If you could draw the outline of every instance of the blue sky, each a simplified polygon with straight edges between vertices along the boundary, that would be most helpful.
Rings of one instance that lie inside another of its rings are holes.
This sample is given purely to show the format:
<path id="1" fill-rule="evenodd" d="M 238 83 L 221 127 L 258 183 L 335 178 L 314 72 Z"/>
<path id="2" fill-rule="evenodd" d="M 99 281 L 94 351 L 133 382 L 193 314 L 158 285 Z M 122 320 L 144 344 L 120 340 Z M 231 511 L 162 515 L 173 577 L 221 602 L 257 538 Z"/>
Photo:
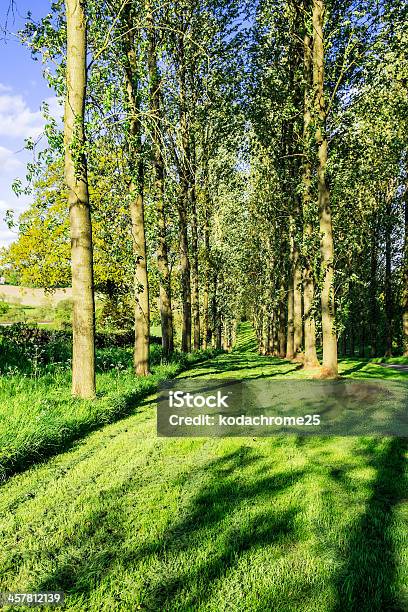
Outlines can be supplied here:
<path id="1" fill-rule="evenodd" d="M 17 236 L 8 229 L 4 219 L 6 210 L 11 209 L 20 212 L 27 206 L 29 199 L 24 196 L 17 198 L 10 187 L 16 177 L 25 178 L 25 164 L 32 159 L 32 153 L 22 150 L 24 146 L 24 139 L 31 136 L 36 138 L 42 131 L 44 122 L 40 109 L 42 102 L 47 100 L 54 115 L 62 114 L 52 90 L 50 90 L 42 76 L 43 67 L 40 61 L 33 61 L 28 50 L 20 44 L 13 34 L 23 26 L 26 14 L 30 10 L 35 21 L 49 12 L 51 0 L 14 0 L 14 15 L 10 12 L 8 18 L 8 34 L 0 36 L 0 203 L 0 246 L 6 246 Z M 0 0 L 0 24 L 2 31 L 5 25 L 9 0 Z"/>

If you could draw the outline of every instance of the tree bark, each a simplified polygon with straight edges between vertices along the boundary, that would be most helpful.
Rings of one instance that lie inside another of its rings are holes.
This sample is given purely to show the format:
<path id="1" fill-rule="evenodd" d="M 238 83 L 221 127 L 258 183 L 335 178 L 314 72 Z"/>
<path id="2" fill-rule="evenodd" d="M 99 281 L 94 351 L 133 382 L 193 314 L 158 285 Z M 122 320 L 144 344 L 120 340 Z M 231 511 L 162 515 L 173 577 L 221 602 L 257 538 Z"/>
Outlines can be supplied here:
<path id="1" fill-rule="evenodd" d="M 279 353 L 279 357 L 284 358 L 286 354 L 286 308 L 284 299 L 285 293 L 285 286 L 283 281 L 280 288 L 279 316 L 278 341 Z"/>
<path id="2" fill-rule="evenodd" d="M 86 64 L 86 22 L 84 10 L 84 3 L 77 0 L 65 0 L 67 27 L 66 95 L 64 119 L 65 179 L 68 190 L 68 199 L 70 223 L 73 317 L 72 393 L 75 397 L 86 398 L 94 398 L 96 393 L 95 378 L 95 317 L 92 230 L 88 186 L 86 158 L 84 152 L 85 135 L 84 120 L 87 75 Z"/>
<path id="3" fill-rule="evenodd" d="M 198 248 L 198 235 L 197 212 L 196 193 L 194 184 L 192 185 L 191 192 L 191 245 L 192 259 L 191 278 L 192 294 L 191 292 L 192 310 L 193 336 L 193 344 L 194 350 L 199 350 L 201 345 L 200 330 L 199 290 Z"/>
<path id="4" fill-rule="evenodd" d="M 392 213 L 392 189 L 388 189 L 386 197 L 386 203 L 385 238 L 385 303 L 386 325 L 386 338 L 385 357 L 392 357 L 393 324 L 393 307 L 392 284 L 392 221 L 391 217 Z"/>
<path id="5" fill-rule="evenodd" d="M 302 312 L 302 294 L 301 290 L 302 278 L 302 272 L 300 259 L 300 255 L 297 243 L 297 238 L 295 234 L 294 239 L 293 266 L 293 317 L 294 339 L 294 345 L 293 349 L 294 355 L 297 360 L 303 361 L 302 343 L 303 337 Z M 297 213 L 301 214 L 300 209 Z"/>
<path id="6" fill-rule="evenodd" d="M 163 123 L 161 105 L 161 78 L 157 63 L 156 38 L 151 4 L 148 0 L 147 7 L 148 64 L 150 85 L 150 96 L 149 100 L 152 119 L 153 163 L 155 174 L 155 194 L 157 217 L 157 262 L 159 277 L 159 295 L 163 353 L 167 356 L 174 351 L 174 336 L 172 311 L 171 278 L 168 260 L 167 227 L 165 210 L 164 163 L 162 151 L 161 130 Z"/>
<path id="7" fill-rule="evenodd" d="M 186 204 L 188 197 L 188 186 L 183 180 L 184 186 L 181 192 L 178 208 L 179 218 L 179 246 L 180 268 L 182 296 L 182 337 L 181 350 L 184 352 L 191 352 L 191 295 L 190 272 L 190 263 L 188 249 L 187 215 Z"/>
<path id="8" fill-rule="evenodd" d="M 403 312 L 402 318 L 403 330 L 403 352 L 404 356 L 408 357 L 408 183 L 405 188 L 404 199 L 404 240 L 403 263 L 403 281 L 402 296 L 403 304 L 402 302 Z"/>
<path id="9" fill-rule="evenodd" d="M 206 350 L 211 339 L 210 337 L 209 320 L 209 297 L 210 275 L 210 267 L 209 254 L 210 250 L 209 235 L 209 224 L 208 213 L 207 210 L 205 214 L 204 235 L 205 265 L 205 275 L 203 295 L 203 316 L 204 320 L 203 331 L 203 348 Z"/>
<path id="10" fill-rule="evenodd" d="M 191 169 L 190 138 L 187 108 L 186 81 L 186 62 L 184 42 L 184 24 L 182 24 L 178 39 L 178 63 L 179 99 L 181 142 L 182 148 L 179 166 L 180 182 L 180 194 L 178 202 L 179 221 L 180 263 L 183 319 L 182 326 L 182 352 L 191 352 L 191 290 L 190 263 L 188 245 L 188 204 L 190 200 L 191 180 Z"/>
<path id="11" fill-rule="evenodd" d="M 315 102 L 314 106 L 315 112 L 314 118 L 316 127 L 315 135 L 317 148 L 318 167 L 317 171 L 319 216 L 321 241 L 322 280 L 321 299 L 323 346 L 323 352 L 322 375 L 329 377 L 336 377 L 338 373 L 337 342 L 335 324 L 334 273 L 334 248 L 332 230 L 332 219 L 329 190 L 326 179 L 326 173 L 328 157 L 328 142 L 325 128 L 326 120 L 326 107 L 324 93 L 324 39 L 323 26 L 325 7 L 324 0 L 313 0 L 313 75 Z"/>
<path id="12" fill-rule="evenodd" d="M 309 34 L 305 32 L 304 39 L 304 78 L 305 76 L 303 127 L 303 152 L 302 185 L 303 233 L 303 287 L 304 309 L 304 368 L 314 368 L 319 366 L 316 349 L 316 341 L 315 320 L 313 311 L 314 299 L 314 279 L 311 255 L 311 242 L 313 234 L 312 213 L 311 176 L 312 172 L 309 142 L 310 136 L 312 105 L 312 97 L 311 93 L 313 85 L 312 72 L 312 39 Z"/>
<path id="13" fill-rule="evenodd" d="M 135 302 L 135 336 L 133 356 L 133 361 L 135 373 L 142 376 L 149 375 L 150 313 L 145 231 L 144 210 L 144 169 L 141 151 L 142 145 L 142 129 L 140 118 L 137 64 L 132 14 L 129 5 L 124 12 L 125 25 L 127 34 L 125 40 L 126 61 L 125 66 L 125 79 L 128 109 L 129 126 L 128 141 L 129 172 L 130 178 L 128 184 L 133 250 L 135 262 L 134 284 Z"/>
<path id="14" fill-rule="evenodd" d="M 377 278 L 378 256 L 378 222 L 376 217 L 374 215 L 371 239 L 370 270 L 370 284 L 369 288 L 370 304 L 369 312 L 370 316 L 369 328 L 370 336 L 370 353 L 371 357 L 377 356 L 378 352 L 378 317 L 377 294 Z"/>
<path id="15" fill-rule="evenodd" d="M 294 301 L 293 278 L 293 235 L 289 238 L 291 239 L 289 258 L 288 284 L 287 295 L 287 326 L 286 349 L 286 359 L 294 359 L 294 323 L 293 319 L 294 313 Z"/>

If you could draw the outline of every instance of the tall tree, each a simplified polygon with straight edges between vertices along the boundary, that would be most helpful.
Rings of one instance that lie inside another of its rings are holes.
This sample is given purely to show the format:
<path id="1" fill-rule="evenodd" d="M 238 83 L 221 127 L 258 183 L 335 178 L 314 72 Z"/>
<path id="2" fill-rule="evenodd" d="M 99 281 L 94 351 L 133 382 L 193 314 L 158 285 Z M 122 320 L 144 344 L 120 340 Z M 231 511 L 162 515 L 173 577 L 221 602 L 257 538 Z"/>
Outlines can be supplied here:
<path id="1" fill-rule="evenodd" d="M 68 198 L 71 234 L 71 258 L 73 313 L 73 350 L 72 373 L 72 392 L 75 397 L 87 398 L 95 396 L 95 346 L 94 341 L 95 325 L 92 232 L 85 149 L 84 115 L 87 77 L 86 57 L 87 49 L 85 7 L 84 2 L 77 0 L 66 0 L 67 46 L 66 79 L 66 91 L 64 123 L 65 179 L 68 190 Z"/>
<path id="2" fill-rule="evenodd" d="M 314 95 L 314 118 L 318 161 L 317 176 L 319 216 L 321 240 L 321 250 L 322 270 L 321 307 L 323 342 L 323 354 L 322 373 L 326 376 L 337 376 L 338 372 L 337 349 L 337 338 L 335 326 L 334 268 L 334 249 L 332 225 L 332 216 L 329 190 L 326 178 L 328 155 L 328 141 L 326 131 L 326 108 L 324 78 L 324 33 L 323 26 L 325 14 L 325 0 L 313 0 L 313 73 Z"/>
<path id="3" fill-rule="evenodd" d="M 153 161 L 155 176 L 155 195 L 157 214 L 157 263 L 159 275 L 159 292 L 163 350 L 165 355 L 169 355 L 174 349 L 174 339 L 170 272 L 168 259 L 167 224 L 165 209 L 165 168 L 163 152 L 164 132 L 164 127 L 161 95 L 162 81 L 158 65 L 157 50 L 158 24 L 154 20 L 153 8 L 151 1 L 147 0 L 146 6 L 147 12 L 148 64 L 150 87 L 151 132 L 153 143 Z"/>
<path id="4" fill-rule="evenodd" d="M 144 207 L 144 165 L 142 153 L 142 130 L 140 100 L 140 85 L 138 76 L 137 53 L 134 16 L 132 4 L 129 0 L 125 6 L 123 13 L 124 19 L 125 82 L 127 99 L 127 110 L 129 127 L 127 137 L 128 159 L 128 189 L 133 247 L 135 263 L 134 283 L 135 303 L 135 331 L 134 354 L 134 367 L 136 375 L 147 375 L 149 371 L 150 311 L 145 228 Z"/>

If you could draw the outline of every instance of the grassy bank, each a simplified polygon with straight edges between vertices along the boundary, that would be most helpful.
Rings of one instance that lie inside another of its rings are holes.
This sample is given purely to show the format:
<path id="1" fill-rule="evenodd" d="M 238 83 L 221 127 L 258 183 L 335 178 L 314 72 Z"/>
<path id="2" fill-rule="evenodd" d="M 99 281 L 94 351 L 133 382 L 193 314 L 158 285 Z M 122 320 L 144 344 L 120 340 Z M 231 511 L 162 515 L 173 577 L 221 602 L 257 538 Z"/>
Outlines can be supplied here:
<path id="1" fill-rule="evenodd" d="M 7 476 L 68 447 L 74 441 L 91 431 L 131 413 L 142 399 L 156 391 L 160 383 L 175 376 L 183 370 L 196 363 L 215 355 L 214 351 L 200 351 L 189 355 L 175 354 L 172 361 L 166 364 L 161 364 L 154 344 L 152 350 L 152 375 L 145 378 L 134 376 L 130 367 L 132 356 L 132 349 L 102 349 L 97 352 L 98 373 L 97 378 L 98 396 L 96 400 L 88 401 L 73 399 L 70 392 L 70 374 L 65 364 L 50 364 L 29 376 L 16 373 L 6 376 L 0 377 L 0 482 L 4 480 Z"/>

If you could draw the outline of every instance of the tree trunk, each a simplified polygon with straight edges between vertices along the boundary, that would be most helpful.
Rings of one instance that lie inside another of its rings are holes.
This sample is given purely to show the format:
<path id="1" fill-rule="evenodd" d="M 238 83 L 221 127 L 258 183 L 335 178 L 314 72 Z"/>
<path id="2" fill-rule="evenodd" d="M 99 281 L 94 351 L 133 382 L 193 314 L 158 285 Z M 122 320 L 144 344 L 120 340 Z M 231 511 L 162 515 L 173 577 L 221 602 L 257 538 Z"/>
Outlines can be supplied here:
<path id="1" fill-rule="evenodd" d="M 209 248 L 210 250 L 209 237 L 209 227 L 208 214 L 206 211 L 206 216 L 204 228 L 204 238 L 205 260 L 205 275 L 203 295 L 203 313 L 204 317 L 203 336 L 203 348 L 206 349 L 210 340 L 209 317 L 209 295 L 210 275 Z"/>
<path id="2" fill-rule="evenodd" d="M 279 351 L 279 357 L 284 358 L 286 354 L 286 310 L 284 298 L 285 294 L 285 286 L 283 282 L 282 283 L 280 289 L 279 315 L 279 329 L 278 333 L 279 341 L 278 339 Z"/>
<path id="3" fill-rule="evenodd" d="M 302 361 L 303 359 L 302 346 L 303 335 L 302 314 L 302 295 L 301 290 L 302 274 L 299 250 L 297 244 L 297 236 L 294 237 L 293 268 L 293 316 L 294 338 L 294 346 L 293 350 L 295 358 Z"/>
<path id="4" fill-rule="evenodd" d="M 178 62 L 179 100 L 181 143 L 181 152 L 179 165 L 180 187 L 180 192 L 178 204 L 179 220 L 179 243 L 183 317 L 182 328 L 182 352 L 191 352 L 191 290 L 190 263 L 188 247 L 188 206 L 190 199 L 192 185 L 191 176 L 190 134 L 186 90 L 186 65 L 184 31 L 184 25 L 182 25 L 178 38 Z"/>
<path id="5" fill-rule="evenodd" d="M 392 221 L 391 217 L 392 213 L 392 191 L 391 189 L 387 191 L 386 202 L 386 212 L 385 235 L 385 303 L 386 325 L 386 344 L 385 357 L 392 357 L 393 322 L 393 308 L 392 285 Z"/>
<path id="6" fill-rule="evenodd" d="M 66 90 L 64 125 L 65 179 L 68 190 L 68 199 L 70 223 L 73 316 L 72 395 L 82 398 L 94 398 L 96 393 L 95 380 L 95 318 L 92 231 L 88 187 L 86 158 L 84 152 L 85 135 L 84 130 L 84 114 L 86 90 L 86 23 L 83 3 L 76 0 L 66 0 L 67 41 Z"/>
<path id="7" fill-rule="evenodd" d="M 403 352 L 404 356 L 408 357 L 408 183 L 405 188 L 404 199 L 404 221 L 405 219 L 404 235 L 403 270 L 403 289 L 402 287 L 403 309 L 402 321 L 403 325 Z"/>
<path id="8" fill-rule="evenodd" d="M 287 327 L 286 350 L 286 359 L 294 359 L 294 324 L 293 320 L 294 312 L 294 301 L 293 278 L 293 236 L 291 236 L 291 241 L 289 259 L 288 284 L 287 297 Z"/>
<path id="9" fill-rule="evenodd" d="M 378 317 L 377 294 L 377 278 L 378 256 L 378 223 L 375 215 L 373 222 L 371 241 L 370 268 L 370 284 L 369 288 L 370 304 L 369 312 L 370 316 L 369 328 L 370 336 L 370 356 L 373 357 L 378 355 Z"/>
<path id="10" fill-rule="evenodd" d="M 145 231 L 144 210 L 144 170 L 142 154 L 142 127 L 140 123 L 140 100 L 133 20 L 129 4 L 124 12 L 124 25 L 126 29 L 126 36 L 124 40 L 126 54 L 125 73 L 125 80 L 128 110 L 129 127 L 128 140 L 128 169 L 130 177 L 128 184 L 133 250 L 135 262 L 134 282 L 135 306 L 135 336 L 133 358 L 134 370 L 137 375 L 145 376 L 149 374 L 150 315 Z"/>
<path id="11" fill-rule="evenodd" d="M 150 329 L 149 291 L 148 282 L 144 216 L 144 208 L 143 193 L 139 190 L 133 190 L 133 185 L 130 192 L 134 194 L 131 201 L 130 207 L 132 226 L 132 231 L 134 254 L 136 259 L 135 280 L 135 332 L 134 355 L 134 368 L 137 375 L 144 376 L 149 374 L 149 351 Z"/>
<path id="12" fill-rule="evenodd" d="M 200 334 L 200 321 L 199 298 L 199 281 L 198 258 L 198 234 L 197 219 L 196 196 L 194 184 L 191 189 L 191 245 L 192 259 L 191 278 L 192 292 L 191 296 L 192 300 L 193 337 L 193 342 L 194 350 L 199 350 L 201 345 Z"/>
<path id="13" fill-rule="evenodd" d="M 188 248 L 187 214 L 186 205 L 188 194 L 188 185 L 184 184 L 184 188 L 181 194 L 178 208 L 179 216 L 179 246 L 180 266 L 182 297 L 182 339 L 181 348 L 182 352 L 191 352 L 191 296 L 190 273 L 190 264 Z"/>
<path id="14" fill-rule="evenodd" d="M 324 0 L 313 0 L 313 77 L 315 97 L 315 118 L 316 130 L 315 134 L 318 153 L 318 168 L 317 172 L 319 216 L 320 226 L 322 272 L 323 282 L 321 292 L 322 326 L 323 340 L 323 354 L 322 375 L 329 377 L 336 377 L 338 373 L 337 344 L 335 325 L 334 272 L 334 248 L 332 232 L 332 221 L 329 190 L 326 180 L 326 174 L 328 155 L 328 144 L 325 127 L 326 119 L 326 108 L 324 94 L 324 63 L 323 24 L 325 7 Z"/>
<path id="15" fill-rule="evenodd" d="M 312 102 L 311 90 L 313 86 L 312 69 L 312 38 L 306 33 L 304 37 L 304 75 L 305 79 L 303 129 L 303 153 L 302 184 L 303 234 L 303 287 L 304 309 L 304 368 L 314 368 L 319 366 L 316 349 L 316 341 L 315 320 L 313 311 L 314 299 L 314 281 L 311 254 L 311 242 L 313 233 L 312 216 L 311 173 L 310 146 L 309 147 L 311 122 Z"/>
<path id="16" fill-rule="evenodd" d="M 171 279 L 168 261 L 167 228 L 164 201 L 165 190 L 164 185 L 164 164 L 160 132 L 162 124 L 161 95 L 161 79 L 157 63 L 156 38 L 151 5 L 148 1 L 147 6 L 148 63 L 150 86 L 150 111 L 153 119 L 151 130 L 153 145 L 153 163 L 155 174 L 155 193 L 157 217 L 157 262 L 159 277 L 159 294 L 163 353 L 167 356 L 174 351 L 174 337 L 171 292 Z"/>

